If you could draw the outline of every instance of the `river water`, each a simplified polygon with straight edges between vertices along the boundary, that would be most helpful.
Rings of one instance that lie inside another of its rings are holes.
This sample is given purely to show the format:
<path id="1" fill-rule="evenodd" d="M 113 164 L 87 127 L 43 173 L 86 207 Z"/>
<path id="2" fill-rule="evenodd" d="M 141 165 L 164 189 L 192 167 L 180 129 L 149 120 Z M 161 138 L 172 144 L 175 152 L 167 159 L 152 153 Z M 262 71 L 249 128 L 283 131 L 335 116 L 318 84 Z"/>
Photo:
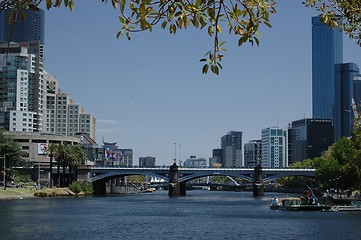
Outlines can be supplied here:
<path id="1" fill-rule="evenodd" d="M 341 239 L 361 239 L 361 212 L 297 212 L 273 210 L 269 209 L 270 198 L 277 195 L 269 192 L 263 198 L 254 198 L 250 192 L 230 192 L 193 190 L 187 192 L 187 196 L 183 197 L 169 198 L 166 191 L 159 191 L 152 193 L 100 197 L 14 200 L 0 201 L 0 240 L 57 239 L 97 239 L 101 240 L 116 239 L 192 239 L 196 240 L 207 239 L 314 239 L 322 240 Z"/>

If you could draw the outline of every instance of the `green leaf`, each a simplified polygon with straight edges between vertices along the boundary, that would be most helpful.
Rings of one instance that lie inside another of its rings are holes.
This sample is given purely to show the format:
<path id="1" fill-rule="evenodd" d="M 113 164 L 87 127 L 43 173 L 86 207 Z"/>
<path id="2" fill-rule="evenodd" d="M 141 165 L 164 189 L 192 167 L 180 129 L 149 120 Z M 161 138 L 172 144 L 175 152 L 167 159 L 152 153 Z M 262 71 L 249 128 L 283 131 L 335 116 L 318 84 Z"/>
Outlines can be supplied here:
<path id="1" fill-rule="evenodd" d="M 209 36 L 213 36 L 214 32 L 213 26 L 209 26 L 208 28 L 208 32 Z"/>
<path id="2" fill-rule="evenodd" d="M 124 10 L 125 6 L 126 0 L 121 0 L 121 5 L 120 6 L 121 10 Z"/>
<path id="3" fill-rule="evenodd" d="M 21 17 L 23 22 L 25 22 L 27 18 L 27 16 L 25 12 L 24 11 L 20 11 Z"/>
<path id="4" fill-rule="evenodd" d="M 240 46 L 247 41 L 248 37 L 249 36 L 245 35 L 241 37 L 238 42 L 238 46 Z"/>
<path id="5" fill-rule="evenodd" d="M 128 40 L 130 41 L 131 40 L 131 36 L 129 32 L 127 32 L 126 35 Z"/>
<path id="6" fill-rule="evenodd" d="M 117 40 L 118 39 L 122 36 L 123 32 L 124 31 L 119 31 L 116 36 Z"/>
<path id="7" fill-rule="evenodd" d="M 118 8 L 117 7 L 118 2 L 116 0 L 112 0 L 112 4 L 114 9 Z"/>
<path id="8" fill-rule="evenodd" d="M 164 21 L 161 26 L 162 29 L 165 29 L 167 25 L 168 22 L 166 21 Z"/>
<path id="9" fill-rule="evenodd" d="M 202 73 L 205 74 L 207 74 L 209 67 L 209 65 L 207 64 L 205 64 L 202 69 Z"/>
<path id="10" fill-rule="evenodd" d="M 74 10 L 74 3 L 75 2 L 71 1 L 69 3 L 69 8 L 71 11 Z"/>
<path id="11" fill-rule="evenodd" d="M 198 61 L 203 62 L 207 61 L 207 59 L 203 58 Z"/>
<path id="12" fill-rule="evenodd" d="M 46 0 L 46 6 L 48 10 L 52 7 L 52 1 L 50 0 Z"/>

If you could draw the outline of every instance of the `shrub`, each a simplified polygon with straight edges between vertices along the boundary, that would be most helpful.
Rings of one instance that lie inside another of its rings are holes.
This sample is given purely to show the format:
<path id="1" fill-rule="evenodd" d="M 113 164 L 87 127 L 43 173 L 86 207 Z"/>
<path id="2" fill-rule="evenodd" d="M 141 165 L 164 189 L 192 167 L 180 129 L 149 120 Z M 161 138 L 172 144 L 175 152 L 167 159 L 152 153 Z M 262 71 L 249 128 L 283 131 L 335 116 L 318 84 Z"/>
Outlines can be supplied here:
<path id="1" fill-rule="evenodd" d="M 92 194 L 93 190 L 92 189 L 92 185 L 89 183 L 84 181 L 82 182 L 73 182 L 69 187 L 70 190 L 76 194 L 80 194 L 78 193 L 83 192 L 85 194 Z"/>

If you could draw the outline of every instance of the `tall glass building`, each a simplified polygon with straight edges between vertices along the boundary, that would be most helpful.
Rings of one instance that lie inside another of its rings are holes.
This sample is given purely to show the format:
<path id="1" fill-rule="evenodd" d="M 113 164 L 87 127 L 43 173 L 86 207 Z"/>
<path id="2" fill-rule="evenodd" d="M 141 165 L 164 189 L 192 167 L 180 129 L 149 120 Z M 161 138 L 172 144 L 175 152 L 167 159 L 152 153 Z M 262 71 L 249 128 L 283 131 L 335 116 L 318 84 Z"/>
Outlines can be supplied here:
<path id="1" fill-rule="evenodd" d="M 320 157 L 328 148 L 328 147 L 332 145 L 334 141 L 332 121 L 331 119 L 307 118 L 294 121 L 289 125 L 288 132 L 288 164 L 290 165 L 296 162 L 302 161 L 306 159 L 312 159 L 316 157 Z"/>
<path id="2" fill-rule="evenodd" d="M 33 11 L 29 10 L 25 11 L 26 15 L 26 21 L 23 21 L 21 17 L 19 16 L 16 23 L 8 22 L 8 16 L 11 10 L 7 9 L 0 12 L 0 26 L 1 24 L 0 33 L 0 43 L 13 42 L 19 42 L 40 41 L 40 45 L 44 45 L 44 21 L 45 17 L 44 10 L 40 9 L 37 11 Z"/>
<path id="3" fill-rule="evenodd" d="M 335 134 L 335 140 L 337 140 L 344 136 L 348 137 L 351 136 L 351 132 L 353 127 L 353 123 L 354 115 L 352 108 L 351 100 L 353 97 L 358 104 L 360 103 L 361 94 L 360 96 L 359 85 L 360 81 L 356 80 L 360 78 L 359 69 L 356 64 L 352 63 L 346 63 L 342 64 L 335 64 L 335 88 L 334 111 L 334 116 L 333 118 Z"/>
<path id="4" fill-rule="evenodd" d="M 312 18 L 312 98 L 313 116 L 314 118 L 333 119 L 333 107 L 335 95 L 335 80 L 334 75 L 335 64 L 343 63 L 343 36 L 341 30 L 337 29 L 331 29 L 325 24 L 320 21 L 320 17 L 318 16 Z"/>

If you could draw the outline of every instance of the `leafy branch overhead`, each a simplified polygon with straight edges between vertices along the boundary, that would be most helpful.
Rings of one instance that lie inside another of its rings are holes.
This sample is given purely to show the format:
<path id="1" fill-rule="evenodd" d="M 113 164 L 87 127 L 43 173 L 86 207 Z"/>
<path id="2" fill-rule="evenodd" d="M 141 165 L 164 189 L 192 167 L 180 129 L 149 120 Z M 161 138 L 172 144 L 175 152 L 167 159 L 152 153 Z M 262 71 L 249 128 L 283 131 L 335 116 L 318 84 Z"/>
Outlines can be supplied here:
<path id="1" fill-rule="evenodd" d="M 206 53 L 205 58 L 199 60 L 204 63 L 202 70 L 203 73 L 207 73 L 209 69 L 217 75 L 222 67 L 220 63 L 224 55 L 222 46 L 225 42 L 220 40 L 220 34 L 225 31 L 238 36 L 238 44 L 239 46 L 247 42 L 258 45 L 259 41 L 258 36 L 260 35 L 258 31 L 260 25 L 265 25 L 271 27 L 269 20 L 269 14 L 276 12 L 274 7 L 275 3 L 274 0 L 230 0 L 226 1 L 222 0 L 162 0 L 158 1 L 146 0 L 112 0 L 113 7 L 120 10 L 121 15 L 119 17 L 121 28 L 116 37 L 121 37 L 124 33 L 130 41 L 131 33 L 147 30 L 152 32 L 153 26 L 158 25 L 163 29 L 168 29 L 171 34 L 175 34 L 180 29 L 191 27 L 205 29 L 209 36 L 213 38 L 213 45 L 211 50 Z"/>
<path id="2" fill-rule="evenodd" d="M 225 42 L 221 40 L 220 35 L 225 32 L 229 34 L 234 34 L 237 38 L 238 46 L 248 43 L 259 46 L 260 26 L 271 27 L 269 16 L 277 12 L 275 11 L 276 0 L 100 0 L 104 3 L 111 2 L 113 8 L 120 11 L 119 20 L 120 26 L 120 30 L 117 34 L 117 38 L 125 35 L 129 41 L 132 33 L 144 31 L 152 31 L 154 26 L 158 26 L 163 29 L 167 29 L 171 34 L 175 34 L 179 30 L 191 27 L 198 29 L 204 29 L 213 40 L 211 48 L 200 61 L 204 64 L 201 71 L 205 74 L 210 70 L 213 73 L 218 75 L 222 67 L 221 62 L 224 56 L 225 49 L 223 47 Z M 361 0 L 306 0 L 302 3 L 307 7 L 311 7 L 317 9 L 322 14 L 322 20 L 331 27 L 339 26 L 352 38 L 357 39 L 359 45 L 361 45 L 361 35 L 360 31 L 361 15 Z M 0 11 L 6 8 L 11 8 L 13 13 L 9 17 L 9 21 L 16 21 L 18 14 L 25 18 L 24 9 L 29 9 L 36 10 L 41 3 L 45 3 L 47 8 L 58 7 L 63 5 L 73 11 L 75 1 L 69 0 L 40 0 L 36 2 L 29 0 L 6 0 L 0 2 Z"/>
<path id="3" fill-rule="evenodd" d="M 361 0 L 306 0 L 304 4 L 306 7 L 310 7 L 314 8 L 320 12 L 321 16 L 321 20 L 326 23 L 331 27 L 338 27 L 342 29 L 351 39 L 356 39 L 359 46 L 361 46 Z"/>

